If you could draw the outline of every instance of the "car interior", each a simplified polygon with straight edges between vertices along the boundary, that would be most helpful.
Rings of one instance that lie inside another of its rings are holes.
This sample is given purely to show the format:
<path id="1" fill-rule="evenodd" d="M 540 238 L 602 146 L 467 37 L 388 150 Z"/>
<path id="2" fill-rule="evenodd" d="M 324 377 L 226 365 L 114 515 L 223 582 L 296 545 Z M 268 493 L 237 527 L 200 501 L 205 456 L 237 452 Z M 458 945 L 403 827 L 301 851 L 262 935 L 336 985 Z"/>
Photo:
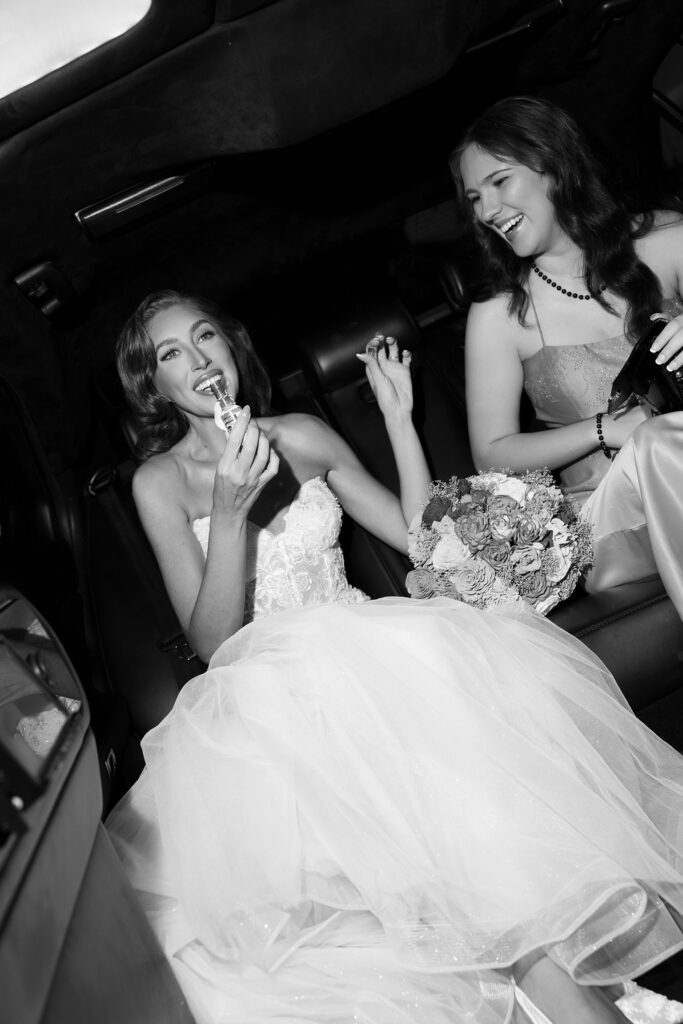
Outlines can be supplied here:
<path id="1" fill-rule="evenodd" d="M 130 4 L 132 21 L 38 76 L 0 85 L 0 175 L 4 242 L 0 251 L 0 657 L 0 980 L 4 1019 L 12 1023 L 192 1021 L 187 1005 L 109 844 L 102 820 L 144 767 L 139 740 L 170 710 L 181 687 L 204 669 L 177 621 L 132 501 L 133 433 L 114 366 L 114 343 L 125 320 L 145 294 L 167 288 L 209 297 L 245 323 L 272 379 L 275 409 L 318 415 L 340 432 L 375 476 L 395 491 L 397 479 L 381 415 L 356 355 L 376 332 L 395 336 L 413 355 L 416 424 L 435 479 L 474 473 L 467 433 L 463 347 L 467 312 L 481 282 L 481 267 L 454 203 L 447 156 L 471 118 L 503 95 L 529 94 L 554 100 L 575 115 L 641 206 L 683 211 L 683 6 L 676 0 L 341 0 L 143 0 Z M 579 589 L 549 616 L 603 658 L 638 717 L 683 752 L 683 626 L 658 577 L 591 595 Z M 371 596 L 404 595 L 408 560 L 347 521 L 341 537 L 350 581 Z M 17 765 L 10 724 L 36 710 L 56 722 L 49 750 Z M 7 54 L 38 33 L 45 6 L 37 2 L 0 15 Z M 681 957 L 654 969 L 643 984 L 683 1000 Z M 86 17 L 76 2 L 72 21 Z"/>

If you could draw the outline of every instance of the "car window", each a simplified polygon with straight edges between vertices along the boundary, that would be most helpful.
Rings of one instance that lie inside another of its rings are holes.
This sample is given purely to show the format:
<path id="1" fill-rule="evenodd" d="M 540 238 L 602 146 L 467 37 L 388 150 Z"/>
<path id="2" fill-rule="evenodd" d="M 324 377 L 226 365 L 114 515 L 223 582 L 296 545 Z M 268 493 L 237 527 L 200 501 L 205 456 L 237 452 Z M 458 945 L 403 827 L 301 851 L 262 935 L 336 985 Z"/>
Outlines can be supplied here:
<path id="1" fill-rule="evenodd" d="M 151 6 L 151 0 L 118 0 L 113 4 L 108 0 L 62 0 L 58 4 L 51 0 L 3 0 L 2 16 L 0 20 L 0 97 L 4 97 L 42 77 L 125 32 L 142 19 Z"/>

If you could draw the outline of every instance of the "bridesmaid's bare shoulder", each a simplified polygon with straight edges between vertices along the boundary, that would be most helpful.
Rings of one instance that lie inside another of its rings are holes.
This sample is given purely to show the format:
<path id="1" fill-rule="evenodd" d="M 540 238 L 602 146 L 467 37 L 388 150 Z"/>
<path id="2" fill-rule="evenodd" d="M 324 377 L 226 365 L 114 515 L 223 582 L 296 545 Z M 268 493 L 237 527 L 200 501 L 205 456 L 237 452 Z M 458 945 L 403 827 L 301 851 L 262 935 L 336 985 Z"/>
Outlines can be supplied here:
<path id="1" fill-rule="evenodd" d="M 653 214 L 652 226 L 647 233 L 635 239 L 634 245 L 638 256 L 658 277 L 665 295 L 680 293 L 681 282 L 683 282 L 683 213 L 673 210 L 655 210 Z"/>

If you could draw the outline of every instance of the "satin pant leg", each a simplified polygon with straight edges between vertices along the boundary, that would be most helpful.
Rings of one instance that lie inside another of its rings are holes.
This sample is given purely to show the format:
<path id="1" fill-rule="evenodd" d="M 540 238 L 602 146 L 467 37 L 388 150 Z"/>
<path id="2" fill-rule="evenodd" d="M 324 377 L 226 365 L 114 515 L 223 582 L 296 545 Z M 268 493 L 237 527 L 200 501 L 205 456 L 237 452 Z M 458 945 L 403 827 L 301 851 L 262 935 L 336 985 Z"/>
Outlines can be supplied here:
<path id="1" fill-rule="evenodd" d="M 605 477 L 583 507 L 583 513 L 594 526 L 595 561 L 586 578 L 586 589 L 591 592 L 659 575 L 679 614 L 683 619 L 683 411 L 653 418 L 640 425 L 619 452 Z"/>

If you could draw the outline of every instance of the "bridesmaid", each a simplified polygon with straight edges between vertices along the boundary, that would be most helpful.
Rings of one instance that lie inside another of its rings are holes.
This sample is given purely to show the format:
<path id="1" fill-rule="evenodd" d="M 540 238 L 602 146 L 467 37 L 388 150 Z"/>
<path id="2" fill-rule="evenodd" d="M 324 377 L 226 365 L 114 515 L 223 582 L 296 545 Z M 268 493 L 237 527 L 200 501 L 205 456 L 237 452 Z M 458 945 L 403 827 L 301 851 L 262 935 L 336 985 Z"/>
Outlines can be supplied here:
<path id="1" fill-rule="evenodd" d="M 466 211 L 495 284 L 489 297 L 471 306 L 466 331 L 466 378 L 470 438 L 476 467 L 521 470 L 546 467 L 557 471 L 565 489 L 577 498 L 595 529 L 595 561 L 585 584 L 590 592 L 659 574 L 679 613 L 683 617 L 683 535 L 678 527 L 683 513 L 683 412 L 653 418 L 642 405 L 617 415 L 606 412 L 611 384 L 654 312 L 664 312 L 670 320 L 653 344 L 657 360 L 671 371 L 683 366 L 683 216 L 662 210 L 634 215 L 610 188 L 607 175 L 574 120 L 560 108 L 533 97 L 509 97 L 493 105 L 470 126 L 450 159 L 460 203 Z M 523 433 L 520 424 L 520 397 L 525 389 L 539 421 L 552 429 Z"/>

